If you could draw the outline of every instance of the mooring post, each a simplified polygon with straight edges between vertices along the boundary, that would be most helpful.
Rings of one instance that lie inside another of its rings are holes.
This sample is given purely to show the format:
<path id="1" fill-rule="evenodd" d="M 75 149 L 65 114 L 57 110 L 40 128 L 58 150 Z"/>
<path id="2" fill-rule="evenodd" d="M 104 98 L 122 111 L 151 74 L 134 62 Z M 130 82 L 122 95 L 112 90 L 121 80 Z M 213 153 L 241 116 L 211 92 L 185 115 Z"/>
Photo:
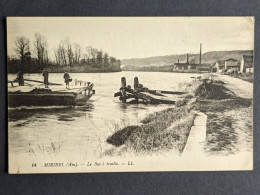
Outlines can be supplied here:
<path id="1" fill-rule="evenodd" d="M 121 79 L 121 87 L 122 99 L 123 103 L 126 103 L 126 90 L 125 92 L 126 84 L 126 79 L 127 78 L 123 77 Z"/>
<path id="2" fill-rule="evenodd" d="M 134 77 L 134 89 L 137 89 L 139 86 L 139 82 L 138 77 Z M 137 95 L 135 98 L 136 101 L 138 101 Z"/>
<path id="3" fill-rule="evenodd" d="M 90 96 L 90 90 L 89 85 L 90 87 L 90 82 L 87 82 L 88 90 L 88 96 Z"/>
<path id="4" fill-rule="evenodd" d="M 139 85 L 138 77 L 134 77 L 134 89 L 137 89 Z"/>

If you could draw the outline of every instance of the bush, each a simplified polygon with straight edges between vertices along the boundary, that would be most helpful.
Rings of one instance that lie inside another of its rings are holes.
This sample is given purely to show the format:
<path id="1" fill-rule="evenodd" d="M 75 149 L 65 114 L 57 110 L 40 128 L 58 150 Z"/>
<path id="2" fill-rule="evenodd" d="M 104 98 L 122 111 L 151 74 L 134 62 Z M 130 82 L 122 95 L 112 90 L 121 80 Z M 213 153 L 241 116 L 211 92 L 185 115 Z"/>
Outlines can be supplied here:
<path id="1" fill-rule="evenodd" d="M 199 96 L 200 98 L 213 99 L 226 99 L 234 97 L 236 97 L 236 95 L 230 90 L 223 86 L 223 84 L 212 83 L 214 82 L 212 81 L 203 80 L 203 82 L 195 91 L 195 96 Z"/>
<path id="2" fill-rule="evenodd" d="M 176 101 L 175 106 L 176 104 L 176 107 L 184 106 L 185 105 L 189 102 L 192 97 L 193 99 L 193 96 L 192 95 L 188 95 L 186 96 L 181 100 Z"/>

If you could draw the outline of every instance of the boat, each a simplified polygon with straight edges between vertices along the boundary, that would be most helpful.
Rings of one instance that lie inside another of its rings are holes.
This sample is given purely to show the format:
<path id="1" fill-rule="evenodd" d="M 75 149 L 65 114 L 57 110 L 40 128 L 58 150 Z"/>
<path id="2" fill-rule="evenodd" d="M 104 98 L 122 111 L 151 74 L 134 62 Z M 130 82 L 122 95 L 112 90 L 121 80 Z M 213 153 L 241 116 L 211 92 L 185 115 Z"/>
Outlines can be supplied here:
<path id="1" fill-rule="evenodd" d="M 49 88 L 36 87 L 34 88 L 31 86 L 20 86 L 12 87 L 8 89 L 8 107 L 31 106 L 70 106 L 83 105 L 90 99 L 93 94 L 95 94 L 95 90 L 93 89 L 94 85 L 93 83 L 88 83 L 88 86 L 83 86 L 70 88 L 66 89 L 56 88 L 51 89 Z"/>

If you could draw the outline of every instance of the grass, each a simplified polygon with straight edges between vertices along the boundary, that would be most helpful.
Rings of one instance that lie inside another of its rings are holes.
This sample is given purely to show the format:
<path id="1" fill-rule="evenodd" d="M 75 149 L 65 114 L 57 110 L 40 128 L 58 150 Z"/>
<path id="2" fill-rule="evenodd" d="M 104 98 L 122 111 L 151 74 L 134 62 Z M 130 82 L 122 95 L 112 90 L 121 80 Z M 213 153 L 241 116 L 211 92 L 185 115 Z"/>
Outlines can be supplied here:
<path id="1" fill-rule="evenodd" d="M 238 78 L 249 82 L 253 83 L 254 79 L 254 74 L 252 73 L 239 73 L 235 72 L 231 74 L 228 74 L 232 77 Z"/>
<path id="2" fill-rule="evenodd" d="M 136 152 L 141 153 L 145 152 L 147 153 L 164 149 L 171 149 L 176 148 L 177 144 L 176 142 L 180 143 L 182 141 L 186 139 L 187 140 L 191 126 L 192 126 L 195 114 L 188 109 L 184 107 L 180 108 L 171 108 L 161 112 L 157 113 L 155 118 L 153 114 L 149 116 L 144 119 L 145 124 L 135 129 L 128 139 L 126 145 L 132 149 Z M 184 148 L 178 146 L 177 149 L 182 149 L 178 151 L 180 152 Z M 186 142 L 181 144 L 186 145 Z"/>
<path id="3" fill-rule="evenodd" d="M 182 106 L 187 105 L 187 104 L 193 97 L 193 95 L 186 95 L 183 99 L 176 101 L 175 106 L 178 107 Z"/>
<path id="4" fill-rule="evenodd" d="M 207 131 L 206 142 L 204 150 L 209 154 L 225 155 L 234 154 L 242 148 L 249 150 L 252 148 L 252 111 L 252 100 L 239 98 L 231 91 L 225 87 L 223 82 L 217 80 L 213 82 L 208 81 L 206 82 L 194 83 L 194 86 L 189 86 L 193 91 L 196 98 L 192 95 L 187 95 L 181 100 L 176 102 L 176 107 L 166 109 L 162 111 L 150 114 L 141 121 L 143 125 L 137 126 L 129 126 L 116 132 L 106 140 L 120 149 L 114 148 L 106 152 L 107 155 L 113 155 L 117 154 L 121 155 L 131 151 L 135 153 L 146 154 L 150 154 L 157 151 L 164 151 L 175 150 L 181 154 L 186 144 L 189 133 L 195 117 L 193 110 L 196 110 L 205 113 L 207 116 Z"/>
<path id="5" fill-rule="evenodd" d="M 252 115 L 252 101 L 247 99 L 235 98 L 236 99 L 213 100 L 199 100 L 196 104 L 195 109 L 207 114 L 207 136 L 206 140 L 205 151 L 209 154 L 227 155 L 236 153 L 241 147 L 241 140 L 247 144 L 246 148 L 248 149 L 251 147 L 252 139 L 252 126 L 253 122 Z"/>
<path id="6" fill-rule="evenodd" d="M 209 81 L 205 81 L 200 85 L 199 86 L 195 91 L 195 96 L 197 96 L 201 98 L 212 99 L 224 99 L 233 98 L 237 96 L 231 91 L 225 87 L 224 87 L 222 83 L 216 82 L 214 83 Z"/>
<path id="7" fill-rule="evenodd" d="M 200 85 L 194 93 L 199 97 L 197 102 L 193 105 L 195 109 L 206 114 L 207 116 L 207 136 L 206 140 L 205 151 L 210 154 L 217 154 L 226 155 L 233 154 L 237 152 L 242 148 L 241 143 L 245 144 L 244 148 L 250 149 L 252 146 L 252 127 L 253 120 L 252 113 L 252 99 L 245 99 L 237 97 L 233 92 L 227 89 L 222 81 L 214 81 L 213 83 L 205 85 L 205 84 Z"/>
<path id="8" fill-rule="evenodd" d="M 115 146 L 117 146 L 117 147 L 122 145 L 126 142 L 128 138 L 131 134 L 138 126 L 128 126 L 126 127 L 121 130 L 117 131 L 111 136 L 107 138 L 107 142 Z"/>
<path id="9" fill-rule="evenodd" d="M 137 153 L 150 153 L 155 151 L 175 149 L 177 151 L 181 153 L 184 148 L 187 139 L 189 134 L 190 129 L 193 124 L 194 119 L 195 115 L 189 108 L 185 107 L 177 107 L 173 108 L 169 108 L 165 110 L 151 114 L 150 114 L 142 120 L 143 125 L 137 126 L 130 126 L 116 132 L 111 136 L 107 140 L 107 142 L 112 144 L 117 147 L 125 144 L 126 148 Z"/>
<path id="10" fill-rule="evenodd" d="M 59 140 L 59 142 L 55 142 L 51 140 L 50 141 L 50 142 L 43 144 L 37 144 L 38 148 L 41 153 L 54 154 L 56 155 L 61 152 L 62 144 Z"/>

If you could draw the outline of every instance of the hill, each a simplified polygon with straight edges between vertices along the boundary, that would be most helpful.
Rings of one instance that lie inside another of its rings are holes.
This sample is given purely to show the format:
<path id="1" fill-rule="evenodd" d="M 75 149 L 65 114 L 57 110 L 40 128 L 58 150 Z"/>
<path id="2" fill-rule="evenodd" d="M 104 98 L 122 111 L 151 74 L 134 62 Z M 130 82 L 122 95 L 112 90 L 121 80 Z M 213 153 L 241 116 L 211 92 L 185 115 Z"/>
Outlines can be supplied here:
<path id="1" fill-rule="evenodd" d="M 174 55 L 159 56 L 153 57 L 143 58 L 125 59 L 121 60 L 121 66 L 123 70 L 140 70 L 140 68 L 146 68 L 155 66 L 158 67 L 170 66 L 177 62 L 179 57 L 179 62 L 186 62 L 187 60 L 187 54 L 183 54 L 179 55 L 173 54 Z M 225 60 L 231 58 L 238 59 L 236 60 L 241 60 L 243 55 L 253 55 L 253 51 L 251 50 L 235 50 L 231 51 L 213 51 L 207 52 L 202 54 L 202 63 L 205 64 L 212 64 L 216 62 L 218 60 Z M 199 63 L 199 54 L 189 54 L 189 61 L 193 63 Z"/>

